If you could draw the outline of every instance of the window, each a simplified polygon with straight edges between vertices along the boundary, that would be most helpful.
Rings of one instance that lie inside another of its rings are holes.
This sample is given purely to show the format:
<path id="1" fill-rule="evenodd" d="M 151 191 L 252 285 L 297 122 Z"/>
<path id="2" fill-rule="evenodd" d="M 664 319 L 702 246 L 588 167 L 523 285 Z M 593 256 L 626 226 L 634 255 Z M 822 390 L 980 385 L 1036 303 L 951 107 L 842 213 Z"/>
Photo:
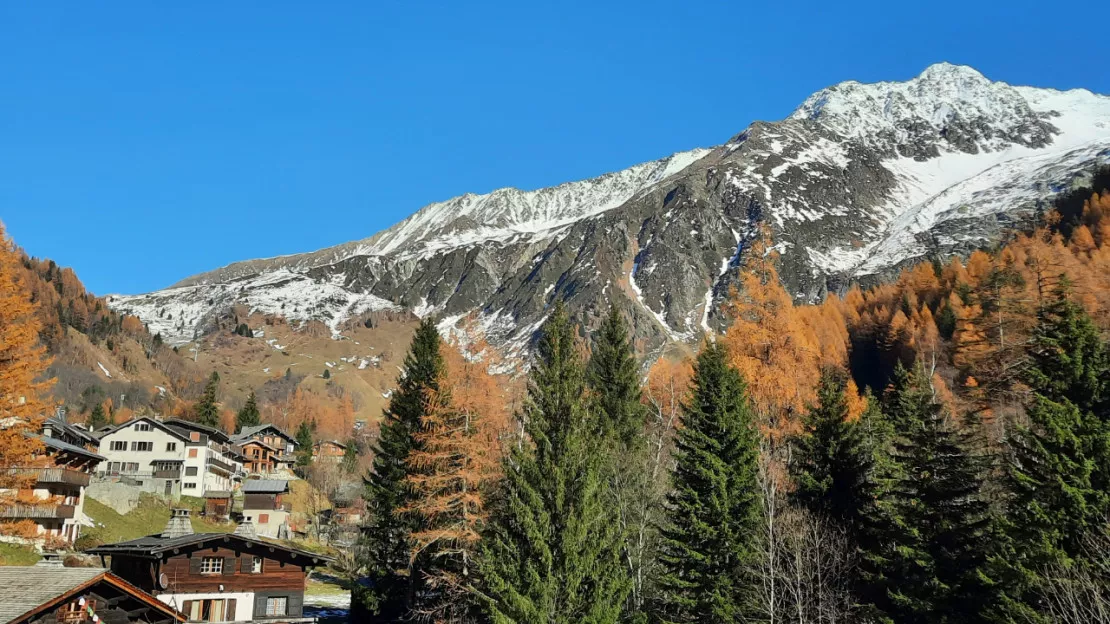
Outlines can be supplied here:
<path id="1" fill-rule="evenodd" d="M 269 521 L 269 515 L 264 513 L 263 514 L 259 514 L 259 521 L 258 519 L 259 524 L 267 524 Z"/>
<path id="2" fill-rule="evenodd" d="M 198 449 L 194 448 L 190 448 L 188 453 L 188 457 L 191 458 L 196 458 Z"/>
<path id="3" fill-rule="evenodd" d="M 147 432 L 151 430 L 151 427 L 149 423 L 142 422 L 136 424 L 135 429 L 137 431 L 143 432 Z"/>
<path id="4" fill-rule="evenodd" d="M 127 441 L 112 441 L 110 444 L 110 451 L 127 451 Z"/>
<path id="5" fill-rule="evenodd" d="M 183 601 L 182 610 L 189 621 L 206 622 L 215 622 L 234 621 L 236 617 L 236 599 L 207 599 Z"/>
<path id="6" fill-rule="evenodd" d="M 194 466 L 186 467 L 185 472 L 185 476 L 197 476 L 198 472 L 198 468 Z"/>
<path id="7" fill-rule="evenodd" d="M 131 451 L 136 452 L 149 452 L 153 450 L 153 442 L 149 441 L 131 441 Z"/>
<path id="8" fill-rule="evenodd" d="M 137 473 L 139 469 L 139 464 L 134 462 L 129 462 L 125 464 L 125 472 L 133 473 Z"/>
<path id="9" fill-rule="evenodd" d="M 254 556 L 253 558 L 251 570 L 252 573 L 261 573 L 263 566 L 263 557 Z"/>
<path id="10" fill-rule="evenodd" d="M 287 614 L 287 597 L 268 597 L 266 600 L 266 616 L 283 616 Z"/>
<path id="11" fill-rule="evenodd" d="M 176 442 L 168 442 L 166 445 L 166 451 L 167 451 L 171 452 L 176 451 L 176 446 L 177 446 Z"/>
<path id="12" fill-rule="evenodd" d="M 221 557 L 203 557 L 200 570 L 201 574 L 221 574 L 223 570 L 223 565 L 224 559 Z"/>
<path id="13" fill-rule="evenodd" d="M 198 432 L 190 432 L 190 441 L 197 442 L 201 441 L 200 440 L 200 433 Z"/>
<path id="14" fill-rule="evenodd" d="M 186 482 L 184 483 L 183 484 L 183 489 L 196 489 L 196 485 L 198 485 L 194 482 Z"/>

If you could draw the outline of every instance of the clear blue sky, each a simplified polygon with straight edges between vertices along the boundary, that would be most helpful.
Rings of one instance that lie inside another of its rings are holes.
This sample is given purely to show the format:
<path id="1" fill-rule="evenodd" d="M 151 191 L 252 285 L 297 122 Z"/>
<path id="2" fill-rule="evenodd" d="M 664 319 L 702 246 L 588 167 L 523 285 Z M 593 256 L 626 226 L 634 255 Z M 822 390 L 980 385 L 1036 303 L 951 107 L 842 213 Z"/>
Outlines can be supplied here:
<path id="1" fill-rule="evenodd" d="M 32 254 L 70 265 L 97 294 L 145 292 L 235 260 L 305 251 L 372 235 L 429 202 L 505 186 L 532 188 L 593 176 L 689 148 L 719 144 L 756 119 L 779 120 L 814 90 L 842 80 L 908 79 L 935 61 L 971 64 L 991 78 L 1015 83 L 1110 92 L 1110 76 L 1090 25 L 1107 14 L 1101 2 L 951 1 L 909 2 L 661 2 L 647 1 L 542 2 L 462 2 L 6 2 L 0 8 L 0 216 L 14 238 Z"/>

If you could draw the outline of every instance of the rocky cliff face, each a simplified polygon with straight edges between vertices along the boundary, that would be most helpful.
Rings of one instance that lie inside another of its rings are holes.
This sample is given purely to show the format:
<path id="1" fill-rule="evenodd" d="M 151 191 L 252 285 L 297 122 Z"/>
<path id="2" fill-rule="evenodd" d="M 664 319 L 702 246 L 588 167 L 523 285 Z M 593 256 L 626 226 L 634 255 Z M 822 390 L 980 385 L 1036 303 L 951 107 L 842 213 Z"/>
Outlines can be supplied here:
<path id="1" fill-rule="evenodd" d="M 761 223 L 769 226 L 782 257 L 782 277 L 799 300 L 815 300 L 856 280 L 875 281 L 918 259 L 971 250 L 994 241 L 1102 163 L 1110 162 L 1110 98 L 1081 90 L 1064 92 L 994 83 L 969 67 L 939 64 L 905 83 L 841 83 L 812 95 L 787 119 L 774 123 L 757 122 L 719 147 L 682 153 L 590 180 L 534 191 L 501 189 L 485 195 L 469 194 L 423 208 L 399 224 L 369 238 L 312 253 L 239 263 L 185 280 L 168 289 L 144 295 L 111 297 L 113 307 L 137 314 L 170 341 L 181 342 L 205 330 L 216 316 L 236 304 L 298 320 L 322 320 L 338 333 L 344 320 L 372 309 L 403 308 L 439 318 L 446 333 L 464 316 L 472 313 L 493 342 L 517 353 L 525 348 L 555 298 L 564 298 L 578 318 L 590 325 L 612 300 L 630 311 L 641 350 L 648 354 L 672 341 L 690 341 L 722 322 L 716 310 Z"/>

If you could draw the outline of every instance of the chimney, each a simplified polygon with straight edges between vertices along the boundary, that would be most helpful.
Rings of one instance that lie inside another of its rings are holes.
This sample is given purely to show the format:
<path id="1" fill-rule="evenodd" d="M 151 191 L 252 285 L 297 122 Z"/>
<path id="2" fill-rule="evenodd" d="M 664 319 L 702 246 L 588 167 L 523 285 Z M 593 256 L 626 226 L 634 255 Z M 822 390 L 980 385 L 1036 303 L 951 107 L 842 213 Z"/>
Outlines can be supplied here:
<path id="1" fill-rule="evenodd" d="M 253 539 L 257 539 L 257 534 L 256 529 L 252 522 L 249 518 L 244 518 L 244 520 L 238 524 L 233 533 L 235 535 L 246 538 Z"/>
<path id="2" fill-rule="evenodd" d="M 35 565 L 36 567 L 59 568 L 65 567 L 60 554 L 56 552 L 43 552 L 42 557 Z"/>
<path id="3" fill-rule="evenodd" d="M 162 538 L 175 538 L 194 534 L 190 520 L 190 511 L 187 509 L 176 508 L 171 510 L 171 516 L 161 535 Z"/>

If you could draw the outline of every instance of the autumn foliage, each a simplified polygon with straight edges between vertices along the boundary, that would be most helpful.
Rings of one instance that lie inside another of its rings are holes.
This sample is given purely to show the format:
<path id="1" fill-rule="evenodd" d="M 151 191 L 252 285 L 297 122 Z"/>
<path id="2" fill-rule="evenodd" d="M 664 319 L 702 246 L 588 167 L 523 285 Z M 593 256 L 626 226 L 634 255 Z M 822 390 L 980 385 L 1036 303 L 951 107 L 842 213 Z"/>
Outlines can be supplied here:
<path id="1" fill-rule="evenodd" d="M 19 490 L 29 486 L 33 478 L 12 473 L 11 467 L 28 466 L 43 445 L 29 434 L 37 432 L 42 420 L 54 408 L 47 396 L 52 380 L 46 378 L 46 371 L 49 364 L 45 348 L 39 341 L 40 321 L 24 274 L 20 256 L 0 224 L 0 492 L 7 490 L 7 494 L 0 494 L 0 504 L 18 494 Z"/>

